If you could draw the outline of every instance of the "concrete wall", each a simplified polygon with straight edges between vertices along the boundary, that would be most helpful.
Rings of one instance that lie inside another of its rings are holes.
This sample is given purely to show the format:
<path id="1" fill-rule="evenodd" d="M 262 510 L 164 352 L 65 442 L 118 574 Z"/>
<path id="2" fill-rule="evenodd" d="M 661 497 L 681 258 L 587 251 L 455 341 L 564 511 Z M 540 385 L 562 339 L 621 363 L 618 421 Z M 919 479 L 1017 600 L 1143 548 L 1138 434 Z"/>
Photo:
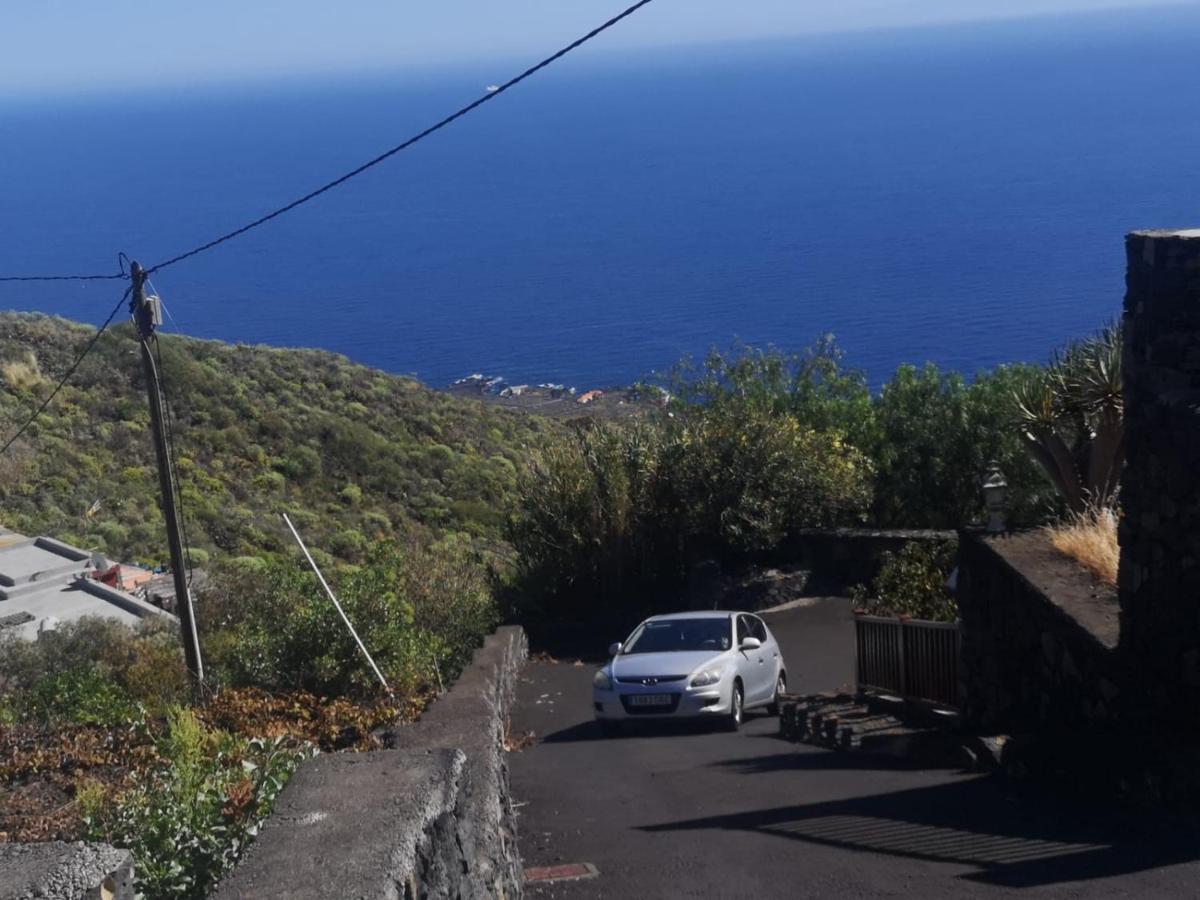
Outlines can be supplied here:
<path id="1" fill-rule="evenodd" d="M 1124 310 L 1125 332 L 1124 382 L 1126 461 L 1122 476 L 1120 588 L 1122 624 L 1121 651 L 1131 658 L 1131 671 L 1138 677 L 1143 716 L 1177 729 L 1200 730 L 1200 388 L 1200 229 L 1186 232 L 1135 232 L 1127 237 L 1127 291 Z"/>
<path id="2" fill-rule="evenodd" d="M 986 733 L 1075 731 L 1108 725 L 1119 715 L 1123 682 L 1116 649 L 1118 638 L 1118 607 L 1114 589 L 1098 583 L 1074 562 L 1058 554 L 1038 531 L 999 537 L 967 532 L 960 535 L 958 601 L 961 620 L 961 670 L 964 724 Z"/>
<path id="3" fill-rule="evenodd" d="M 273 814 L 239 866 L 219 884 L 215 898 L 353 897 L 358 898 L 521 898 L 523 883 L 503 743 L 517 675 L 526 653 L 525 634 L 518 628 L 502 628 L 488 639 L 451 690 L 435 702 L 419 722 L 395 731 L 396 749 L 359 754 L 326 754 L 304 763 L 280 795 Z"/>
<path id="4" fill-rule="evenodd" d="M 126 850 L 119 850 L 104 844 L 49 842 L 40 844 L 22 844 L 0 843 L 0 900 L 25 900 L 35 898 L 52 900 L 134 900 L 132 855 Z"/>

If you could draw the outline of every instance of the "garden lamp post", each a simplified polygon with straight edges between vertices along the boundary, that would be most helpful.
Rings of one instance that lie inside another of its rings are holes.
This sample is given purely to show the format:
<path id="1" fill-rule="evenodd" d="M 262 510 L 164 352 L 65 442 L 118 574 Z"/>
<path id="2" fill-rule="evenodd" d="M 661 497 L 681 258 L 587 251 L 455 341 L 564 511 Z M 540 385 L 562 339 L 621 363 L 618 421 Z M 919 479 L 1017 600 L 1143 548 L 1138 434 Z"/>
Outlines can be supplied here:
<path id="1" fill-rule="evenodd" d="M 986 529 L 988 533 L 1002 533 L 1006 530 L 1005 517 L 1008 495 L 1008 485 L 1006 480 L 997 465 L 993 463 L 990 467 L 989 471 L 982 484 L 985 506 L 988 513 L 988 518 Z"/>

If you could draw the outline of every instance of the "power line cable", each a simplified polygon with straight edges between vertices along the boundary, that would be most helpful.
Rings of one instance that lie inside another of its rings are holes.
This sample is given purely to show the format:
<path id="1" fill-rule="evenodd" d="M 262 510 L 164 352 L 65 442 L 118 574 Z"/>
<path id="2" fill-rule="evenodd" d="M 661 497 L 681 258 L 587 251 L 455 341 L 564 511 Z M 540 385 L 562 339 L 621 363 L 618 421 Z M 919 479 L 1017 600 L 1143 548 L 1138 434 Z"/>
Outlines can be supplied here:
<path id="1" fill-rule="evenodd" d="M 118 312 L 125 304 L 129 297 L 132 290 L 131 286 L 125 290 L 121 299 L 113 309 L 101 327 L 77 357 L 49 395 L 38 408 L 5 443 L 0 449 L 0 455 L 3 455 L 42 413 L 54 399 L 91 351 L 112 322 Z"/>
<path id="2" fill-rule="evenodd" d="M 202 253 L 258 227 L 306 203 L 361 174 L 445 127 L 503 93 L 599 35 L 652 2 L 652 0 L 639 1 L 571 43 L 498 87 L 488 89 L 487 93 L 398 145 L 391 148 L 358 167 L 291 202 L 245 225 L 206 243 L 156 264 L 145 270 L 147 276 L 157 271 Z M 111 274 L 16 275 L 0 276 L 0 283 L 127 280 L 129 276 L 122 263 L 120 272 Z"/>
<path id="3" fill-rule="evenodd" d="M 49 282 L 78 281 L 82 282 L 93 281 L 124 280 L 128 278 L 127 274 L 121 273 L 114 274 L 89 274 L 67 275 L 41 275 L 19 276 L 0 276 L 0 282 Z"/>
<path id="4" fill-rule="evenodd" d="M 260 226 L 306 203 L 361 174 L 445 127 L 520 83 L 625 19 L 654 0 L 641 0 L 523 72 L 431 126 L 352 170 L 297 199 L 243 226 L 204 244 L 156 264 L 144 271 L 146 276 L 204 252 Z M 99 330 L 41 406 L 0 449 L 0 455 L 6 452 L 49 405 L 110 325 L 116 314 L 131 292 L 132 286 L 125 293 Z M 128 280 L 122 261 L 120 273 L 110 274 L 38 275 L 0 276 L 0 282 L 44 282 Z"/>
<path id="5" fill-rule="evenodd" d="M 361 174 L 445 127 L 508 90 L 604 32 L 650 3 L 653 0 L 640 0 L 625 10 L 520 74 L 494 89 L 490 88 L 487 93 L 433 125 L 350 171 L 295 200 L 245 225 L 206 243 L 156 264 L 145 270 L 147 276 L 157 271 L 202 253 L 254 229 L 306 203 Z"/>
<path id="6" fill-rule="evenodd" d="M 114 274 L 85 274 L 63 275 L 20 275 L 0 276 L 0 282 L 39 282 L 88 281 L 127 280 L 129 276 L 125 266 L 128 259 L 124 253 L 118 254 L 119 272 Z"/>

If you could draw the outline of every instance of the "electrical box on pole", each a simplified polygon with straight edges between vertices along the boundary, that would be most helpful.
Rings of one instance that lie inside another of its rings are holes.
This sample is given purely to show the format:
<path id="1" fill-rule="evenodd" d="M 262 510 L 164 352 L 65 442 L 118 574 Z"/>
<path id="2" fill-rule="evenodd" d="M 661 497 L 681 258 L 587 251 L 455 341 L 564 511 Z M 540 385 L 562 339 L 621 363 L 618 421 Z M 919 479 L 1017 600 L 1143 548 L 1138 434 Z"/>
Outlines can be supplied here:
<path id="1" fill-rule="evenodd" d="M 180 620 L 186 665 L 193 685 L 198 695 L 204 678 L 203 666 L 184 559 L 171 458 L 166 436 L 163 399 L 159 375 L 149 344 L 155 328 L 161 324 L 161 305 L 157 297 L 147 297 L 145 293 L 145 273 L 137 262 L 132 262 L 130 268 L 132 287 L 130 306 L 137 331 L 147 386 L 153 437 L 159 472 L 162 510 L 166 526 L 176 598 L 176 612 Z"/>

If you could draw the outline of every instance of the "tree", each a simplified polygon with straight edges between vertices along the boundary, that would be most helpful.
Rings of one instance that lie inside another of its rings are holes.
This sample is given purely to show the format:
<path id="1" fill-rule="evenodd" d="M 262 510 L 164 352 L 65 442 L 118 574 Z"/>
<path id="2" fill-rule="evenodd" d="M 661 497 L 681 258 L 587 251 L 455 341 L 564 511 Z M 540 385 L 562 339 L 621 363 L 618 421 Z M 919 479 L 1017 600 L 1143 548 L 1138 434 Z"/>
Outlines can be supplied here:
<path id="1" fill-rule="evenodd" d="M 669 494 L 662 484 L 664 431 L 658 423 L 638 421 L 624 425 L 585 422 L 533 455 L 522 473 L 518 506 L 507 535 L 517 553 L 519 592 L 526 611 L 548 612 L 541 604 L 553 604 L 559 614 L 571 609 L 586 616 L 636 605 L 659 581 L 677 582 L 682 575 L 678 519 L 666 514 Z"/>
<path id="2" fill-rule="evenodd" d="M 1031 371 L 1015 392 L 1019 416 L 1017 428 L 1029 453 L 1051 480 L 1072 512 L 1081 513 L 1090 508 L 1111 507 L 1115 502 L 1124 455 L 1124 440 L 1121 360 L 1123 336 L 1121 325 L 1110 324 L 1093 336 L 1070 344 L 1055 356 L 1048 368 Z"/>
<path id="3" fill-rule="evenodd" d="M 671 422 L 666 466 L 677 516 L 682 520 L 691 557 L 737 558 L 771 550 L 797 528 L 860 523 L 870 504 L 873 469 L 869 460 L 836 431 L 810 428 L 791 412 L 774 413 L 757 405 L 732 402 L 694 408 Z"/>
<path id="4" fill-rule="evenodd" d="M 982 514 L 981 483 L 992 461 L 998 464 L 1009 481 L 1011 518 L 1016 521 L 1033 521 L 1045 513 L 1047 485 L 1022 448 L 1010 425 L 1015 413 L 1012 390 L 1033 371 L 1027 367 L 1002 367 L 979 375 L 969 384 L 959 373 L 946 373 L 929 363 L 921 369 L 902 365 L 875 400 L 873 410 L 876 432 L 874 443 L 865 448 L 878 467 L 874 506 L 874 521 L 884 526 L 954 528 L 979 520 Z"/>
<path id="5" fill-rule="evenodd" d="M 844 354 L 831 334 L 826 334 L 802 353 L 786 353 L 774 347 L 761 348 L 738 344 L 729 352 L 711 351 L 700 365 L 685 360 L 674 368 L 667 382 L 677 412 L 686 412 L 690 409 L 720 407 L 756 410 L 775 415 L 791 413 L 808 429 L 839 432 L 853 445 L 864 448 L 871 442 L 874 424 L 871 406 L 871 394 L 863 371 L 843 368 Z"/>
<path id="6" fill-rule="evenodd" d="M 774 549 L 792 530 L 806 526 L 857 523 L 870 504 L 872 468 L 868 459 L 833 428 L 813 428 L 792 411 L 792 378 L 783 372 L 779 355 L 750 353 L 731 361 L 715 355 L 706 362 L 706 374 L 672 404 L 668 415 L 630 423 L 586 423 L 533 457 L 521 482 L 521 498 L 508 535 L 518 555 L 520 586 L 532 603 L 525 611 L 595 614 L 640 612 L 648 604 L 662 605 L 678 595 L 690 563 L 704 558 L 739 563 Z"/>

